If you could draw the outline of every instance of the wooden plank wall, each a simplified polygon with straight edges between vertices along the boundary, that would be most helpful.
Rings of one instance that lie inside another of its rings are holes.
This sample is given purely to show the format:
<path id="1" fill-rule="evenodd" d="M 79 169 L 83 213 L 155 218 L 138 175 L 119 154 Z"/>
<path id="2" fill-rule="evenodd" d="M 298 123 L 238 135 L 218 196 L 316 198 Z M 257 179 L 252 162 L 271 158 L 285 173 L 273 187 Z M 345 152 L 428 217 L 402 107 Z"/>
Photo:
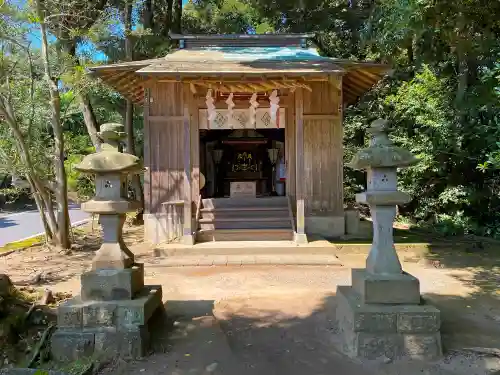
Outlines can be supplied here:
<path id="1" fill-rule="evenodd" d="M 343 145 L 342 112 L 341 105 L 342 101 L 340 77 L 333 77 L 333 82 L 310 82 L 312 92 L 303 89 L 304 111 L 304 169 L 306 208 L 306 214 L 325 212 L 342 215 L 343 209 Z M 307 115 L 331 115 L 329 119 L 307 119 Z"/>
<path id="2" fill-rule="evenodd" d="M 182 117 L 184 105 L 183 85 L 179 83 L 161 83 L 155 82 L 150 85 L 149 121 L 145 121 L 149 140 L 148 155 L 145 155 L 145 160 L 149 160 L 150 178 L 149 186 L 145 186 L 145 204 L 147 213 L 162 213 L 162 202 L 184 199 L 184 130 Z M 180 116 L 179 119 L 172 120 L 160 119 L 154 116 Z"/>

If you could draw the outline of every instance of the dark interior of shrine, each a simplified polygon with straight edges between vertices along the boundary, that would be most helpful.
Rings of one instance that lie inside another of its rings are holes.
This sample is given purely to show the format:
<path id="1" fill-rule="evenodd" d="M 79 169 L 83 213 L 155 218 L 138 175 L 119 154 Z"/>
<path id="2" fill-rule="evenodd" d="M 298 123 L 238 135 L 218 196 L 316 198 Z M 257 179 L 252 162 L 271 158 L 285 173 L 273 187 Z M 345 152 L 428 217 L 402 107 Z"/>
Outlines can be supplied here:
<path id="1" fill-rule="evenodd" d="M 276 178 L 280 160 L 284 159 L 285 129 L 249 129 L 217 130 L 200 130 L 200 170 L 205 179 L 205 184 L 201 190 L 203 198 L 216 197 L 228 197 L 230 193 L 230 183 L 237 181 L 252 181 L 256 183 L 256 190 L 257 196 L 282 195 L 284 191 L 276 188 Z"/>

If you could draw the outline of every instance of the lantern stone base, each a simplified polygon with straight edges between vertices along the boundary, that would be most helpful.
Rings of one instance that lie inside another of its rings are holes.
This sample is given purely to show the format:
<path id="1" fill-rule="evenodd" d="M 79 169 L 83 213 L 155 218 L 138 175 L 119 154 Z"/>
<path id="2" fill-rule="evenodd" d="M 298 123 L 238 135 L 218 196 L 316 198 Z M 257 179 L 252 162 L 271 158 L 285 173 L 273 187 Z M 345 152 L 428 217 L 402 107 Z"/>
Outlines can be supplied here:
<path id="1" fill-rule="evenodd" d="M 144 275 L 142 265 L 135 265 L 131 269 L 121 270 L 97 270 L 88 272 L 82 275 L 82 294 L 63 303 L 58 307 L 57 325 L 58 329 L 51 338 L 51 350 L 53 358 L 59 361 L 71 361 L 97 353 L 101 356 L 110 358 L 117 356 L 128 358 L 137 358 L 145 355 L 149 344 L 149 333 L 148 324 L 153 313 L 162 306 L 162 291 L 161 286 L 144 286 Z"/>
<path id="2" fill-rule="evenodd" d="M 440 311 L 433 306 L 418 304 L 407 304 L 367 303 L 373 290 L 378 299 L 380 295 L 377 283 L 369 285 L 373 280 L 366 282 L 367 278 L 362 278 L 360 270 L 353 270 L 353 276 L 358 274 L 358 280 L 365 280 L 364 298 L 358 291 L 360 286 L 353 281 L 353 286 L 337 286 L 337 304 L 336 317 L 343 344 L 342 350 L 351 357 L 360 357 L 371 359 L 386 357 L 393 359 L 402 358 L 409 358 L 429 360 L 437 358 L 442 354 L 440 330 Z M 382 285 L 386 283 L 386 295 L 390 295 L 393 284 L 402 283 L 398 281 L 393 281 L 383 280 Z"/>
<path id="3" fill-rule="evenodd" d="M 413 276 L 407 273 L 392 275 L 375 275 L 371 274 L 364 269 L 352 269 L 351 273 L 352 277 L 352 288 L 361 296 L 363 303 L 370 304 L 412 304 L 419 305 L 421 300 L 419 288 L 419 280 Z"/>
<path id="4" fill-rule="evenodd" d="M 116 270 L 114 269 L 99 269 L 83 273 L 81 277 L 81 297 L 83 301 L 92 300 L 100 300 L 104 301 L 115 300 L 131 300 L 144 286 L 144 269 L 143 264 L 136 263 L 130 268 Z"/>

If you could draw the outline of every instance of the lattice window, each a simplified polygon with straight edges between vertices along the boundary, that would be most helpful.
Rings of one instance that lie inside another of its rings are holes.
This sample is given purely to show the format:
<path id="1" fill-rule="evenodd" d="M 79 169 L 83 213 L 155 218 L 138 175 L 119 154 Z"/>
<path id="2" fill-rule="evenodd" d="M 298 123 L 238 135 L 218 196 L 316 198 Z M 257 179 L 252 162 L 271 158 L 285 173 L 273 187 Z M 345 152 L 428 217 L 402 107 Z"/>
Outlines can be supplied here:
<path id="1" fill-rule="evenodd" d="M 266 128 L 271 127 L 271 117 L 268 111 L 267 111 L 261 116 L 261 120 L 263 124 Z"/>
<path id="2" fill-rule="evenodd" d="M 249 120 L 247 114 L 244 112 L 238 112 L 233 115 L 233 118 L 238 125 L 238 127 L 242 128 L 242 129 L 246 128 Z"/>
<path id="3" fill-rule="evenodd" d="M 233 120 L 231 125 L 233 129 L 245 129 L 249 128 L 272 129 L 274 126 L 271 120 L 271 116 L 269 112 L 269 108 L 256 108 L 256 121 L 255 125 L 250 125 L 250 113 L 249 109 L 234 109 L 232 117 Z M 229 129 L 228 110 L 224 109 L 217 109 L 216 114 L 211 127 L 209 127 L 207 122 L 208 112 L 206 109 L 200 109 L 200 115 L 199 119 L 200 123 L 200 129 Z M 286 125 L 285 108 L 279 108 L 279 127 L 283 129 Z"/>
<path id="4" fill-rule="evenodd" d="M 217 128 L 224 128 L 226 124 L 227 120 L 226 116 L 224 116 L 221 112 L 217 112 L 217 114 L 214 120 L 214 127 Z"/>

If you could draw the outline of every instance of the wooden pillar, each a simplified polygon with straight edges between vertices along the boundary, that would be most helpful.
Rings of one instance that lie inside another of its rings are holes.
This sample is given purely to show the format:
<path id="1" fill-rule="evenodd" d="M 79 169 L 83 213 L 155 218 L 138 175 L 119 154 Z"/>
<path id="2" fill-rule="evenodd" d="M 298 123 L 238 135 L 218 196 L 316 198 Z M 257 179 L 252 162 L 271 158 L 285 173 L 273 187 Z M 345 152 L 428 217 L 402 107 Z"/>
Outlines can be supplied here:
<path id="1" fill-rule="evenodd" d="M 296 195 L 297 199 L 296 212 L 296 219 L 297 221 L 295 237 L 295 242 L 300 243 L 308 243 L 305 231 L 305 202 L 304 157 L 304 137 L 303 104 L 303 88 L 297 88 L 295 92 L 295 126 L 296 134 L 295 141 L 296 153 L 295 151 L 296 159 L 295 161 L 296 165 Z"/>
<path id="2" fill-rule="evenodd" d="M 183 133 L 184 145 L 183 150 L 184 172 L 184 213 L 183 234 L 182 243 L 186 245 L 194 245 L 194 239 L 192 225 L 192 186 L 191 163 L 191 123 L 189 105 L 189 87 L 184 84 L 183 91 Z"/>
<path id="3" fill-rule="evenodd" d="M 146 170 L 144 174 L 144 213 L 148 215 L 151 211 L 151 166 L 150 141 L 151 143 L 150 134 L 150 124 L 149 120 L 150 106 L 150 95 L 151 89 L 148 87 L 144 87 L 144 100 L 143 117 L 144 121 L 143 130 L 143 152 L 144 162 Z"/>

